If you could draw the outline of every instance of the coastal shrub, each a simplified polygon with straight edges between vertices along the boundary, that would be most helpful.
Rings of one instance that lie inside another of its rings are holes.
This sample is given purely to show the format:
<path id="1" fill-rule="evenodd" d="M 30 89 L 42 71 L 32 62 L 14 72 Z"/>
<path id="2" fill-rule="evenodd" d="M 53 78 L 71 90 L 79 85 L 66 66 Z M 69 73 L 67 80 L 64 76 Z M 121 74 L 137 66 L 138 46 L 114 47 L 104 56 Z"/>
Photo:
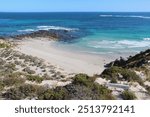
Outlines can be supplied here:
<path id="1" fill-rule="evenodd" d="M 4 65 L 6 62 L 6 61 L 1 58 L 0 59 L 0 66 Z"/>
<path id="2" fill-rule="evenodd" d="M 145 87 L 147 91 L 149 95 L 150 93 L 150 86 L 145 86 Z"/>
<path id="3" fill-rule="evenodd" d="M 0 43 L 0 48 L 10 48 L 10 45 L 6 43 Z"/>
<path id="4" fill-rule="evenodd" d="M 143 66 L 137 69 L 138 71 L 142 71 L 146 77 L 146 80 L 149 81 L 150 81 L 150 70 L 149 65 L 145 66 L 147 65 Z"/>
<path id="5" fill-rule="evenodd" d="M 121 97 L 125 100 L 133 100 L 137 98 L 133 92 L 126 90 L 122 92 Z"/>
<path id="6" fill-rule="evenodd" d="M 2 81 L 0 81 L 0 91 L 2 91 L 4 89 L 4 85 Z"/>
<path id="7" fill-rule="evenodd" d="M 78 100 L 110 100 L 115 99 L 112 94 L 112 91 L 107 88 L 107 87 L 94 83 L 93 84 L 91 87 L 79 84 L 70 84 L 66 86 L 65 87 L 69 93 L 69 99 Z"/>
<path id="8" fill-rule="evenodd" d="M 8 63 L 4 65 L 6 66 L 5 67 L 8 69 L 16 70 L 15 69 L 16 65 L 13 63 Z"/>
<path id="9" fill-rule="evenodd" d="M 3 82 L 4 86 L 11 86 L 16 85 L 20 85 L 25 82 L 25 79 L 23 78 L 21 78 L 22 73 L 18 72 L 14 73 L 6 74 L 2 74 L 4 75 L 4 78 L 0 80 Z"/>
<path id="10" fill-rule="evenodd" d="M 117 79 L 116 78 L 112 78 L 110 82 L 111 83 L 117 83 Z"/>
<path id="11" fill-rule="evenodd" d="M 98 84 L 93 81 L 95 81 L 95 77 L 90 77 L 85 74 L 78 74 L 74 77 L 74 81 L 70 84 L 63 87 L 57 87 L 54 89 L 48 89 L 44 91 L 42 92 L 44 93 L 39 94 L 38 99 L 43 100 L 69 100 L 73 99 L 78 100 L 83 100 L 87 99 L 88 100 L 92 99 L 99 100 L 110 100 L 115 99 L 112 94 L 112 91 L 110 90 L 106 87 Z"/>
<path id="12" fill-rule="evenodd" d="M 35 71 L 30 69 L 29 67 L 25 68 L 24 67 L 23 71 L 29 74 L 35 74 Z"/>
<path id="13" fill-rule="evenodd" d="M 69 99 L 69 92 L 63 87 L 58 87 L 55 89 L 48 89 L 46 90 L 38 96 L 38 99 L 41 100 L 64 100 Z"/>
<path id="14" fill-rule="evenodd" d="M 53 80 L 46 72 L 42 77 L 46 80 Z"/>
<path id="15" fill-rule="evenodd" d="M 0 86 L 6 86 L 7 87 L 12 86 L 16 86 L 20 85 L 25 82 L 25 79 L 21 77 L 22 74 L 20 72 L 12 73 L 0 72 L 0 76 L 2 77 L 0 80 L 0 84 L 3 84 Z"/>
<path id="16" fill-rule="evenodd" d="M 8 99 L 11 100 L 19 100 L 23 98 L 23 94 L 16 88 L 12 88 L 8 90 L 1 96 L 4 98 L 8 100 Z"/>
<path id="17" fill-rule="evenodd" d="M 4 65 L 4 67 L 3 71 L 4 71 L 8 74 L 12 73 L 17 70 L 16 65 L 12 63 L 8 63 Z"/>
<path id="18" fill-rule="evenodd" d="M 27 75 L 27 80 L 38 83 L 42 83 L 43 79 L 44 81 L 43 77 L 41 77 L 37 75 Z"/>
<path id="19" fill-rule="evenodd" d="M 89 77 L 88 75 L 84 74 L 77 74 L 74 78 L 73 84 L 79 84 L 83 85 L 88 86 L 92 85 L 96 78 L 94 77 Z"/>
<path id="20" fill-rule="evenodd" d="M 36 97 L 36 94 L 40 87 L 35 85 L 25 84 L 22 86 L 21 86 L 18 88 L 20 92 L 24 94 L 26 97 L 29 96 L 34 96 L 35 95 Z"/>
<path id="21" fill-rule="evenodd" d="M 26 55 L 25 54 L 21 54 L 19 57 L 19 59 L 25 59 Z"/>
<path id="22" fill-rule="evenodd" d="M 23 62 L 15 60 L 14 63 L 14 64 L 19 65 L 23 64 L 21 63 Z"/>
<path id="23" fill-rule="evenodd" d="M 2 98 L 16 100 L 27 99 L 25 98 L 31 99 L 37 97 L 37 91 L 38 93 L 40 89 L 41 92 L 40 88 L 42 87 L 36 85 L 25 84 L 21 85 L 21 86 L 9 89 L 2 95 L 4 97 Z"/>
<path id="24" fill-rule="evenodd" d="M 101 77 L 105 78 L 109 80 L 115 79 L 119 80 L 124 81 L 124 80 L 129 82 L 132 81 L 138 82 L 139 84 L 143 85 L 143 82 L 141 78 L 133 71 L 125 68 L 114 66 L 112 67 L 111 67 L 107 69 L 105 69 L 101 75 Z"/>
<path id="25" fill-rule="evenodd" d="M 21 72 L 15 72 L 13 73 L 4 75 L 7 77 L 12 78 L 20 78 L 21 76 L 25 76 L 25 74 Z"/>
<path id="26" fill-rule="evenodd" d="M 107 88 L 106 86 L 100 85 L 96 83 L 94 83 L 92 90 L 93 92 L 94 90 L 94 93 L 98 95 L 98 98 L 96 99 L 103 100 L 114 100 L 115 99 L 113 95 L 112 96 L 112 91 Z"/>
<path id="27" fill-rule="evenodd" d="M 72 82 L 73 83 L 66 86 L 65 87 L 69 93 L 69 95 L 70 99 L 85 100 L 85 99 L 88 100 L 94 99 L 97 100 L 110 99 L 108 100 L 115 99 L 112 95 L 112 91 L 107 88 L 107 87 L 100 85 L 99 84 L 94 82 L 96 78 L 97 77 L 89 77 L 88 75 L 84 74 L 77 74 L 76 76 L 75 74 L 74 81 Z"/>
<path id="28" fill-rule="evenodd" d="M 73 99 L 82 100 L 88 99 L 103 100 L 110 100 L 115 99 L 112 95 L 112 91 L 107 88 L 107 87 L 100 85 L 96 83 L 91 80 L 91 82 L 88 81 L 88 83 L 83 80 L 77 80 L 75 84 L 73 83 L 70 84 L 66 86 L 62 87 L 57 87 L 54 89 L 50 89 L 46 87 L 22 83 L 22 85 L 17 85 L 17 86 L 7 90 L 2 96 L 4 97 L 2 98 L 9 99 L 17 100 L 24 99 L 31 99 L 48 100 L 69 100 Z M 80 75 L 77 77 L 81 76 L 85 78 L 86 78 L 85 75 Z"/>
<path id="29" fill-rule="evenodd" d="M 18 78 L 4 78 L 3 81 L 4 85 L 8 87 L 8 86 L 19 85 L 20 85 L 25 82 L 25 80 L 21 78 L 20 79 Z"/>

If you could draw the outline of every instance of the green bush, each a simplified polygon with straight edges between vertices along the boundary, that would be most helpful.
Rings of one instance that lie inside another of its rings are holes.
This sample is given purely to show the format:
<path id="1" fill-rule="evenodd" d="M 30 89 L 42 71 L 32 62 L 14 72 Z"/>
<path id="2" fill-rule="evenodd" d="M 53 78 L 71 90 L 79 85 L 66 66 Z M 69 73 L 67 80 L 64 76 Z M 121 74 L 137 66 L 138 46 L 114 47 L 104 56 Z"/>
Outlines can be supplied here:
<path id="1" fill-rule="evenodd" d="M 2 91 L 4 89 L 4 85 L 2 81 L 0 81 L 0 91 Z"/>
<path id="2" fill-rule="evenodd" d="M 38 83 L 42 83 L 43 79 L 44 78 L 37 75 L 28 75 L 27 78 L 27 80 Z"/>
<path id="3" fill-rule="evenodd" d="M 16 65 L 12 63 L 8 63 L 4 65 L 5 71 L 5 72 L 10 73 L 14 73 L 12 72 L 16 71 Z"/>
<path id="4" fill-rule="evenodd" d="M 149 95 L 150 93 L 150 86 L 145 86 L 145 87 L 147 91 Z"/>
<path id="5" fill-rule="evenodd" d="M 35 97 L 37 97 L 37 91 L 40 95 L 40 92 L 38 91 L 42 91 L 40 89 L 41 87 L 36 85 L 24 84 L 23 85 L 18 87 L 12 88 L 8 90 L 3 94 L 3 98 L 15 100 L 19 100 L 27 98 L 31 99 Z"/>
<path id="6" fill-rule="evenodd" d="M 110 82 L 111 83 L 117 83 L 117 79 L 116 78 L 112 78 Z"/>
<path id="7" fill-rule="evenodd" d="M 48 89 L 46 90 L 38 96 L 38 99 L 41 100 L 62 100 L 69 99 L 69 95 L 68 97 L 69 93 L 65 88 L 61 87 L 57 87 L 56 89 Z"/>
<path id="8" fill-rule="evenodd" d="M 125 68 L 113 66 L 114 67 L 111 67 L 107 69 L 105 69 L 101 75 L 101 77 L 111 80 L 114 79 L 123 81 L 124 80 L 130 82 L 131 81 L 135 81 L 142 85 L 143 85 L 143 82 L 141 78 L 133 71 Z M 119 78 L 119 74 L 122 75 L 122 78 Z"/>
<path id="9" fill-rule="evenodd" d="M 11 73 L 8 73 L 4 75 L 5 77 L 10 78 L 20 78 L 22 75 L 25 76 L 25 74 L 20 72 L 15 72 Z"/>
<path id="10" fill-rule="evenodd" d="M 3 81 L 4 86 L 8 86 L 6 87 L 17 85 L 15 86 L 20 85 L 25 82 L 25 79 L 19 78 L 15 78 L 11 77 L 13 78 L 4 78 Z"/>
<path id="11" fill-rule="evenodd" d="M 89 77 L 88 75 L 84 74 L 77 74 L 74 78 L 73 84 L 79 84 L 87 86 L 89 86 L 93 85 L 93 81 L 94 82 L 96 78 L 94 77 Z"/>
<path id="12" fill-rule="evenodd" d="M 7 73 L 3 72 L 5 73 L 1 72 L 0 75 L 4 77 L 0 79 L 0 81 L 3 85 L 7 87 L 12 86 L 17 86 L 23 84 L 25 81 L 25 79 L 19 77 L 22 75 L 22 74 L 18 72 L 14 73 L 9 73 L 11 74 Z"/>
<path id="13" fill-rule="evenodd" d="M 55 89 L 51 89 L 41 86 L 26 84 L 22 83 L 22 85 L 16 85 L 16 86 L 12 88 L 7 90 L 2 96 L 6 99 L 11 99 L 15 100 L 24 99 L 30 99 L 49 100 L 64 100 L 79 99 L 77 100 L 84 99 L 84 100 L 86 99 L 105 100 L 110 100 L 115 99 L 112 95 L 112 91 L 110 90 L 106 87 L 98 84 L 93 81 L 95 81 L 95 77 L 90 77 L 84 74 L 79 74 L 75 76 L 74 79 L 73 83 L 63 87 L 56 87 Z M 28 75 L 29 80 L 39 82 L 43 81 L 43 77 L 41 81 L 41 76 L 39 79 L 39 76 L 34 76 Z M 19 73 L 12 76 L 16 77 L 15 78 L 17 77 Z M 12 84 L 15 84 L 13 80 Z M 7 84 L 9 84 L 8 82 Z"/>
<path id="14" fill-rule="evenodd" d="M 22 93 L 16 88 L 12 88 L 8 90 L 1 96 L 4 98 L 8 100 L 8 99 L 13 100 L 19 100 L 24 98 Z"/>
<path id="15" fill-rule="evenodd" d="M 137 98 L 134 93 L 127 90 L 122 92 L 121 97 L 125 100 L 133 100 Z"/>
<path id="16" fill-rule="evenodd" d="M 0 48 L 9 48 L 11 46 L 9 44 L 5 43 L 0 43 Z"/>
<path id="17" fill-rule="evenodd" d="M 71 99 L 91 99 L 102 100 L 106 99 L 104 100 L 108 99 L 110 100 L 115 99 L 112 95 L 112 91 L 110 90 L 106 87 L 98 84 L 94 82 L 96 78 L 97 77 L 90 77 L 85 74 L 77 74 L 74 78 L 74 79 L 73 83 L 67 86 L 66 87 L 67 91 L 68 89 L 69 94 L 71 97 Z"/>
<path id="18" fill-rule="evenodd" d="M 73 83 L 68 85 L 64 87 L 58 87 L 55 89 L 48 89 L 43 92 L 44 93 L 39 94 L 38 99 L 43 100 L 65 100 L 76 99 L 80 100 L 85 99 L 89 99 L 106 100 L 110 100 L 115 99 L 112 95 L 112 91 L 110 90 L 106 87 L 98 84 L 93 81 L 95 81 L 95 77 L 90 77 L 85 74 L 77 74 L 74 78 L 74 79 Z"/>
<path id="19" fill-rule="evenodd" d="M 94 93 L 92 94 L 98 95 L 97 99 L 102 100 L 114 100 L 115 99 L 113 95 L 112 96 L 112 91 L 107 88 L 106 86 L 100 85 L 95 83 L 93 86 L 92 91 L 94 91 Z"/>

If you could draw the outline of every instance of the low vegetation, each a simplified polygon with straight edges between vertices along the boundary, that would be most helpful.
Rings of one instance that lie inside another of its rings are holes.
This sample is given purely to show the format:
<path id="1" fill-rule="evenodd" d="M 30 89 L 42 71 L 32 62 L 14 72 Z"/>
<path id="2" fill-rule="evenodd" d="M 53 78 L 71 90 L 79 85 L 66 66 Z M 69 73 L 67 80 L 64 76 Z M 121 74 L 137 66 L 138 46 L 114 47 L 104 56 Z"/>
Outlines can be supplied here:
<path id="1" fill-rule="evenodd" d="M 67 89 L 69 93 L 71 98 L 74 99 L 78 99 L 82 100 L 86 99 L 88 100 L 92 99 L 101 100 L 106 99 L 111 100 L 115 98 L 112 95 L 112 91 L 107 88 L 107 87 L 100 85 L 96 83 L 95 84 L 95 79 L 97 78 L 93 77 L 90 77 L 85 74 L 79 74 L 75 76 L 74 79 L 73 83 L 64 87 Z"/>
<path id="2" fill-rule="evenodd" d="M 142 85 L 143 85 L 143 82 L 141 78 L 133 71 L 129 69 L 124 68 L 115 66 L 111 67 L 107 69 L 105 69 L 101 75 L 101 77 L 105 78 L 112 81 L 113 82 L 117 82 L 115 80 L 121 81 L 125 81 L 132 82 L 132 81 L 137 82 Z"/>
<path id="3" fill-rule="evenodd" d="M 150 86 L 145 86 L 146 89 L 149 95 L 150 95 Z"/>
<path id="4" fill-rule="evenodd" d="M 69 92 L 63 87 L 58 87 L 55 89 L 47 89 L 38 95 L 38 99 L 41 100 L 66 100 L 70 99 L 69 94 Z"/>
<path id="5" fill-rule="evenodd" d="M 0 43 L 0 48 L 10 48 L 10 45 L 6 43 Z"/>
<path id="6" fill-rule="evenodd" d="M 27 75 L 27 80 L 38 83 L 42 83 L 43 79 L 44 81 L 43 77 L 41 77 L 37 75 Z"/>
<path id="7" fill-rule="evenodd" d="M 16 86 L 20 85 L 25 82 L 25 79 L 24 78 L 20 78 L 20 75 L 22 74 L 16 73 L 12 73 L 10 74 L 2 74 L 5 75 L 1 78 L 0 79 L 0 88 L 1 86 L 0 90 L 1 89 L 4 87 Z"/>
<path id="8" fill-rule="evenodd" d="M 93 85 L 94 80 L 95 82 L 96 77 L 89 77 L 88 75 L 84 74 L 77 74 L 74 78 L 73 84 L 74 84 L 78 85 L 76 84 L 84 85 L 88 87 L 91 87 L 89 86 Z"/>
<path id="9" fill-rule="evenodd" d="M 31 99 L 37 96 L 37 92 L 39 91 L 41 87 L 39 86 L 27 84 L 24 84 L 18 87 L 12 88 L 7 90 L 7 92 L 3 94 L 3 97 L 7 99 L 17 100 L 26 99 L 26 98 Z"/>
<path id="10" fill-rule="evenodd" d="M 3 98 L 16 100 L 21 99 L 31 99 L 48 100 L 69 100 L 73 99 L 82 100 L 89 99 L 101 100 L 106 99 L 110 100 L 111 99 L 115 99 L 112 95 L 110 90 L 107 87 L 103 86 L 100 85 L 94 82 L 96 80 L 94 80 L 95 78 L 90 77 L 84 74 L 79 74 L 75 76 L 74 79 L 73 83 L 63 87 L 57 87 L 53 89 L 50 89 L 46 87 L 22 83 L 22 85 L 20 85 L 13 87 L 9 89 L 4 93 L 2 94 Z M 35 76 L 30 76 L 30 79 L 33 81 L 41 82 L 41 79 L 42 78 Z M 40 80 L 36 80 L 39 79 L 40 79 Z"/>
<path id="11" fill-rule="evenodd" d="M 9 87 L 9 86 L 13 86 L 16 85 L 14 86 L 20 85 L 25 82 L 25 79 L 19 78 L 4 78 L 2 81 L 4 85 L 4 86 Z"/>
<path id="12" fill-rule="evenodd" d="M 137 98 L 133 92 L 127 90 L 122 92 L 121 97 L 125 100 L 135 100 Z"/>
<path id="13" fill-rule="evenodd" d="M 4 84 L 1 80 L 0 82 L 0 90 L 1 92 L 4 88 Z"/>

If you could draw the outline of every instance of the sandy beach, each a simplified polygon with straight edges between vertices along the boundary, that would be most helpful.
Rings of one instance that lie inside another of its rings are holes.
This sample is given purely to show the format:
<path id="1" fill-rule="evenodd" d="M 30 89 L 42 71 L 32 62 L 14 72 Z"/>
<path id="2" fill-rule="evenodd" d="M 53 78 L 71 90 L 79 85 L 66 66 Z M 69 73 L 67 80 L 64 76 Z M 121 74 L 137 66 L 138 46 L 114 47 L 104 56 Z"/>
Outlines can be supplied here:
<path id="1" fill-rule="evenodd" d="M 50 63 L 62 69 L 67 73 L 69 74 L 76 73 L 85 73 L 91 76 L 95 74 L 100 74 L 104 69 L 104 65 L 109 62 L 113 60 L 113 58 L 111 57 L 107 57 L 107 58 L 104 56 L 91 54 L 83 53 L 78 52 L 74 51 L 73 52 L 65 49 L 53 47 L 55 46 L 51 43 L 55 43 L 54 41 L 50 41 L 46 39 L 25 39 L 18 42 L 18 46 L 15 48 L 16 50 L 28 55 L 31 55 L 42 59 L 46 62 Z"/>

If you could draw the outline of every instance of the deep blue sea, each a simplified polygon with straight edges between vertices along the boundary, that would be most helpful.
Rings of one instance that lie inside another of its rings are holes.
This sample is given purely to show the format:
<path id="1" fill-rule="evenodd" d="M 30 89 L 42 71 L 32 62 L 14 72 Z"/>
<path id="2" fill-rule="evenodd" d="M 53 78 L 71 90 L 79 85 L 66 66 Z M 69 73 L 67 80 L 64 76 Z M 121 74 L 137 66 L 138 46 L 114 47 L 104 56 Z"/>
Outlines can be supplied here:
<path id="1" fill-rule="evenodd" d="M 0 13 L 0 36 L 9 36 L 18 34 L 27 33 L 33 32 L 39 30 L 50 30 L 48 29 L 57 30 L 65 30 L 72 31 L 74 35 L 78 35 L 76 39 L 57 43 L 57 45 L 64 47 L 68 47 L 73 48 L 79 51 L 82 51 L 92 53 L 120 53 L 137 52 L 146 49 L 150 47 L 150 13 L 123 13 L 107 12 L 85 13 L 73 13 L 69 12 L 71 13 Z"/>

